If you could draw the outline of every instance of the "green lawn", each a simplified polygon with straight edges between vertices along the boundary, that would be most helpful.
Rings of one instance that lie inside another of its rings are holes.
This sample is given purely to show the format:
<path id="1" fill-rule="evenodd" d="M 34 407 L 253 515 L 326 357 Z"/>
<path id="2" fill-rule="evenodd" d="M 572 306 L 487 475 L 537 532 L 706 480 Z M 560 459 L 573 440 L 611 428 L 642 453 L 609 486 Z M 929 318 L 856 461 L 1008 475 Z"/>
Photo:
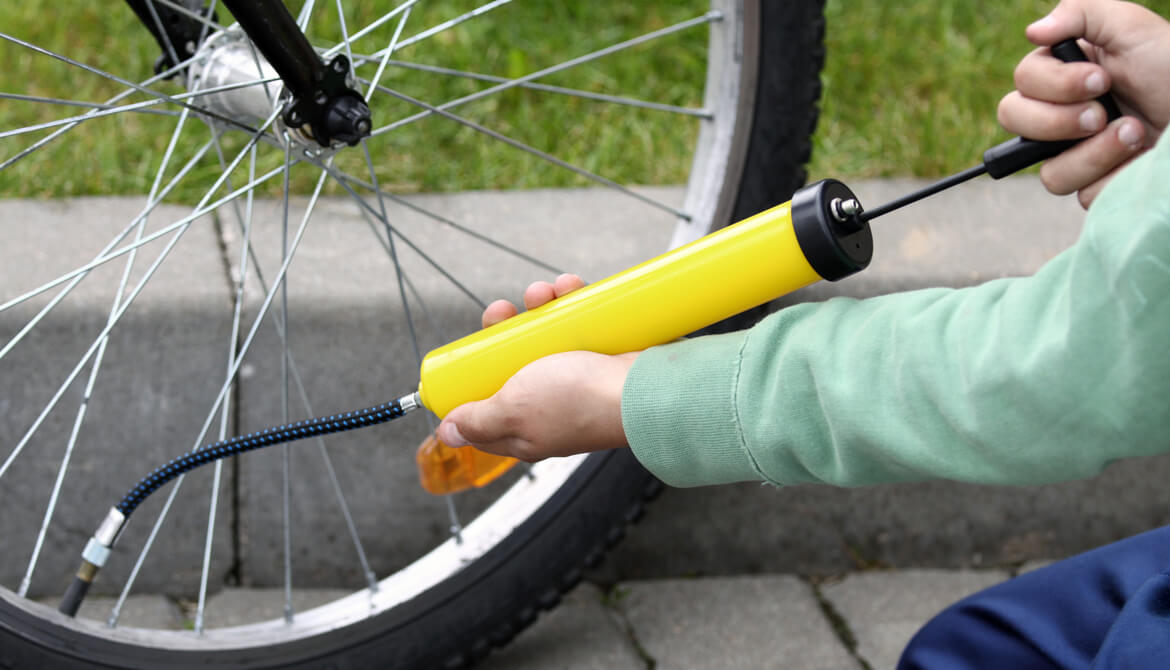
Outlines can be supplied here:
<path id="1" fill-rule="evenodd" d="M 1054 4 L 1041 0 L 829 1 L 827 8 L 825 88 L 810 174 L 815 177 L 939 176 L 974 164 L 983 149 L 1008 137 L 995 123 L 995 104 L 1011 87 L 1013 65 L 1029 50 L 1022 29 Z M 522 90 L 516 90 L 456 109 L 460 114 L 621 182 L 678 183 L 685 179 L 696 123 L 678 116 Z M 402 51 L 402 59 L 512 77 L 702 13 L 705 4 L 699 0 L 653 3 L 518 0 L 493 12 L 495 20 L 473 20 Z M 146 191 L 175 120 L 163 117 L 129 114 L 89 123 L 0 174 L 0 197 L 38 197 Z M 442 119 L 427 119 L 407 132 L 395 132 L 372 144 L 382 184 L 401 192 L 576 185 L 587 181 Z M 47 20 L 39 3 L 14 3 L 6 9 L 0 30 L 136 80 L 147 76 L 158 49 L 123 4 L 61 0 L 53 6 L 58 18 Z M 546 79 L 547 83 L 694 106 L 700 103 L 695 87 L 676 84 L 677 80 L 702 80 L 703 63 L 693 54 L 705 31 L 697 29 L 606 59 L 603 66 L 586 66 Z M 0 44 L 0 90 L 100 102 L 121 89 L 117 84 L 9 43 Z M 443 101 L 483 88 L 483 84 L 389 68 L 384 83 L 429 102 Z M 78 109 L 0 100 L 0 131 L 82 112 Z M 403 35 L 481 4 L 482 0 L 423 0 Z M 322 2 L 310 36 L 319 44 L 331 44 L 339 34 L 332 3 Z M 377 125 L 415 112 L 407 103 L 381 99 L 374 107 Z M 351 31 L 368 22 L 386 2 L 366 2 L 346 20 Z M 45 133 L 1 139 L 0 157 L 8 158 Z M 193 200 L 216 168 L 208 163 L 179 195 Z M 387 24 L 361 45 L 372 52 L 389 41 L 395 24 Z M 182 154 L 208 138 L 194 126 L 184 139 Z M 365 171 L 358 151 L 338 157 L 353 172 Z M 280 164 L 280 151 L 263 151 L 261 168 Z M 311 188 L 309 172 L 293 174 L 298 190 Z M 1158 0 L 1149 6 L 1170 16 L 1170 0 Z M 238 135 L 225 141 L 227 153 L 242 143 Z M 165 85 L 172 94 L 184 90 L 176 84 Z"/>

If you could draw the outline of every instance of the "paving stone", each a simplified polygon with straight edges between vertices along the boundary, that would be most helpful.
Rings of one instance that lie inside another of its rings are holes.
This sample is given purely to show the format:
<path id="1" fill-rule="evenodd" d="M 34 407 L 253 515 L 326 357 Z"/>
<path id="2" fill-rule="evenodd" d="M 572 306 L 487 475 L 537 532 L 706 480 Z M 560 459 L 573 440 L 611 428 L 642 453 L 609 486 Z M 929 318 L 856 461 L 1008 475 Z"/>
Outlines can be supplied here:
<path id="1" fill-rule="evenodd" d="M 194 221 L 128 308 L 109 340 L 44 543 L 28 592 L 34 596 L 57 597 L 71 580 L 81 550 L 112 504 L 152 469 L 191 447 L 221 382 L 226 363 L 231 304 L 214 228 L 208 218 Z M 124 257 L 96 268 L 0 361 L 0 459 L 7 459 L 27 433 L 31 437 L 5 474 L 0 489 L 0 536 L 4 537 L 6 560 L 0 563 L 0 583 L 15 589 L 22 579 L 75 425 L 92 366 L 83 367 L 36 432 L 28 431 L 105 327 L 126 263 Z M 52 201 L 0 200 L 0 237 L 5 245 L 0 268 L 0 301 L 7 300 L 89 262 L 142 211 L 143 198 L 82 198 Z M 197 589 L 207 521 L 212 467 L 189 477 L 136 581 L 137 591 L 177 594 Z M 90 595 L 116 595 L 127 577 L 165 499 L 172 492 L 170 487 L 147 500 L 124 532 Z M 6 345 L 69 283 L 0 313 L 0 341 Z M 222 574 L 230 570 L 229 505 L 218 506 L 212 573 Z M 127 290 L 134 289 L 165 246 L 159 241 L 139 250 Z M 187 208 L 160 205 L 152 214 L 150 231 L 188 214 Z M 227 482 L 221 482 L 220 499 L 228 499 Z"/>
<path id="2" fill-rule="evenodd" d="M 188 629 L 187 621 L 178 605 L 166 596 L 145 594 L 128 596 L 119 613 L 118 625 L 122 627 L 176 630 Z M 106 624 L 117 601 L 115 597 L 89 596 L 83 602 L 77 614 L 77 619 L 88 619 Z M 38 602 L 54 608 L 59 604 L 60 598 L 39 598 Z"/>
<path id="3" fill-rule="evenodd" d="M 635 638 L 658 670 L 783 668 L 797 670 L 857 668 L 857 664 L 836 636 L 808 585 L 797 578 L 789 576 L 763 576 L 628 582 L 619 586 L 617 601 L 634 633 Z"/>
<path id="4" fill-rule="evenodd" d="M 902 650 L 916 632 L 934 615 L 952 603 L 972 593 L 1005 580 L 1010 575 L 1003 571 L 976 571 L 909 570 L 894 572 L 869 572 L 850 575 L 838 583 L 821 586 L 822 595 L 845 621 L 857 643 L 856 652 L 875 670 L 894 668 Z"/>
<path id="5" fill-rule="evenodd" d="M 490 656 L 482 665 L 482 670 L 544 670 L 550 668 L 570 668 L 574 670 L 642 670 L 646 665 L 621 623 L 603 603 L 603 593 L 596 587 L 584 583 L 571 593 L 552 611 L 541 616 L 530 628 L 523 632 L 506 647 Z"/>
<path id="6" fill-rule="evenodd" d="M 205 613 L 205 627 L 210 628 L 218 628 L 246 624 L 271 619 L 281 618 L 284 612 L 285 596 L 283 589 L 250 589 L 228 588 L 208 598 Z M 352 591 L 329 589 L 294 589 L 292 603 L 294 612 L 302 611 L 325 604 L 352 593 Z"/>

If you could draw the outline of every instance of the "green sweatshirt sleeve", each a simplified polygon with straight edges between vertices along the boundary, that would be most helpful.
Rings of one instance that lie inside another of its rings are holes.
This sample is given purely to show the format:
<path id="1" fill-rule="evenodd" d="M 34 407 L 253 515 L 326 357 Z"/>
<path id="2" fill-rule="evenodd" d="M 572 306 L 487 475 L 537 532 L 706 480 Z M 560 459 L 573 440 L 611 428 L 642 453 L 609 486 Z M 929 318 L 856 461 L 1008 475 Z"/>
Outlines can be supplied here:
<path id="1" fill-rule="evenodd" d="M 845 486 L 940 478 L 982 483 L 1033 484 L 1093 476 L 1112 460 L 1170 451 L 1170 165 L 1170 142 L 1165 135 L 1157 146 L 1120 173 L 1096 199 L 1079 240 L 1032 276 L 998 280 L 965 289 L 929 289 L 862 300 L 840 298 L 781 310 L 747 331 L 684 341 L 650 349 L 638 357 L 626 381 L 622 402 L 623 426 L 635 456 L 655 474 L 671 485 L 688 486 L 757 479 L 781 485 L 817 482 Z"/>

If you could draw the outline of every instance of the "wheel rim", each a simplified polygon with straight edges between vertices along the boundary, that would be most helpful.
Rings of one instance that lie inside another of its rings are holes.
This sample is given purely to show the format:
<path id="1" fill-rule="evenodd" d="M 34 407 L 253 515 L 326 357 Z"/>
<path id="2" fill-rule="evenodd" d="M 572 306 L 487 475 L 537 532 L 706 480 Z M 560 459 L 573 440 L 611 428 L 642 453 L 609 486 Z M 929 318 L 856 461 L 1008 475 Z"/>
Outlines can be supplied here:
<path id="1" fill-rule="evenodd" d="M 393 262 L 393 287 L 408 340 L 399 346 L 411 359 L 451 337 L 440 333 L 420 334 L 435 318 L 419 300 L 424 269 L 450 283 L 449 290 L 464 296 L 467 314 L 477 313 L 483 301 L 465 284 L 412 240 L 423 237 L 386 210 L 407 208 L 434 227 L 450 228 L 528 266 L 529 273 L 553 270 L 554 264 L 532 263 L 522 250 L 510 248 L 447 215 L 409 201 L 383 187 L 367 144 L 347 152 L 369 168 L 355 175 L 323 164 L 329 157 L 303 145 L 275 142 L 271 136 L 249 135 L 238 129 L 219 137 L 191 113 L 198 98 L 172 86 L 162 104 L 155 93 L 139 101 L 108 100 L 86 102 L 88 118 L 20 124 L 0 130 L 2 141 L 20 143 L 2 159 L 8 169 L 24 160 L 25 147 L 41 150 L 37 143 L 97 118 L 151 114 L 170 115 L 173 129 L 149 180 L 146 204 L 114 227 L 116 234 L 84 251 L 103 262 L 70 260 L 46 282 L 22 282 L 19 289 L 6 292 L 0 320 L 5 335 L 0 367 L 18 358 L 16 352 L 29 347 L 38 328 L 50 323 L 75 287 L 107 274 L 107 317 L 59 375 L 62 380 L 41 409 L 11 415 L 21 418 L 7 428 L 9 450 L 0 454 L 0 487 L 22 475 L 22 466 L 48 433 L 65 434 L 64 447 L 56 446 L 58 468 L 51 492 L 30 503 L 35 529 L 27 550 L 5 552 L 4 563 L 20 563 L 16 583 L 4 582 L 3 600 L 40 617 L 53 618 L 51 610 L 23 597 L 36 594 L 38 582 L 53 583 L 47 554 L 63 552 L 71 564 L 80 545 L 74 536 L 54 537 L 53 523 L 60 523 L 59 496 L 80 485 L 74 449 L 86 449 L 85 428 L 90 399 L 101 380 L 108 344 L 129 321 L 132 305 L 181 242 L 187 231 L 213 214 L 214 237 L 228 265 L 229 289 L 235 293 L 226 326 L 219 328 L 220 371 L 206 376 L 217 379 L 204 394 L 202 415 L 176 444 L 166 446 L 171 452 L 217 439 L 241 419 L 219 407 L 239 402 L 238 380 L 278 376 L 276 396 L 259 404 L 277 405 L 277 414 L 264 413 L 269 423 L 322 413 L 306 399 L 313 389 L 305 381 L 283 334 L 296 327 L 296 310 L 289 311 L 290 291 L 296 290 L 297 274 L 291 274 L 292 288 L 280 288 L 293 262 L 306 256 L 301 237 L 336 201 L 319 199 L 322 186 L 332 183 L 373 233 L 375 251 Z M 320 486 L 338 501 L 338 525 L 352 547 L 354 571 L 368 586 L 325 606 L 297 613 L 286 603 L 286 614 L 243 626 L 204 629 L 204 605 L 216 571 L 222 571 L 212 558 L 224 542 L 222 495 L 233 493 L 227 479 L 239 481 L 245 477 L 238 471 L 228 477 L 220 463 L 202 483 L 203 532 L 191 553 L 199 555 L 194 614 L 195 632 L 148 631 L 84 620 L 61 623 L 90 634 L 145 647 L 213 649 L 263 645 L 313 635 L 391 608 L 458 570 L 459 566 L 490 548 L 516 520 L 523 519 L 573 473 L 583 459 L 567 459 L 535 465 L 529 476 L 517 476 L 494 489 L 491 504 L 473 499 L 466 507 L 479 511 L 474 520 L 458 516 L 451 498 L 431 508 L 432 518 L 459 528 L 437 546 L 414 552 L 419 558 L 391 575 L 377 574 L 345 496 L 347 485 L 340 482 L 328 449 L 318 443 L 320 471 L 313 473 Z M 643 191 L 611 183 L 594 169 L 566 165 L 527 143 L 502 138 L 488 127 L 460 116 L 460 107 L 521 86 L 550 95 L 565 94 L 537 80 L 559 67 L 576 64 L 580 58 L 536 70 L 536 75 L 489 78 L 487 94 L 480 92 L 425 106 L 417 112 L 377 125 L 370 143 L 390 137 L 427 115 L 502 141 L 560 169 L 568 169 L 650 208 L 682 215 L 674 232 L 674 244 L 691 239 L 710 229 L 712 220 L 723 220 L 730 207 L 727 184 L 739 182 L 735 167 L 742 158 L 744 126 L 750 126 L 751 86 L 736 88 L 743 81 L 751 82 L 754 72 L 743 72 L 742 50 L 755 47 L 742 41 L 743 10 L 735 3 L 715 2 L 713 8 L 649 33 L 613 40 L 613 44 L 670 39 L 674 34 L 712 29 L 704 103 L 698 110 L 654 109 L 702 125 L 686 198 L 678 208 Z M 384 84 L 386 71 L 416 69 L 419 65 L 398 61 L 397 50 L 432 38 L 464 22 L 484 20 L 494 12 L 503 12 L 507 1 L 497 0 L 411 32 L 406 30 L 414 1 L 378 17 L 392 47 L 363 57 L 364 41 L 333 46 L 334 52 L 343 50 L 359 65 L 359 86 L 376 89 L 384 97 L 418 108 L 418 100 Z M 151 518 L 136 523 L 136 536 L 123 538 L 134 554 L 120 558 L 126 567 L 109 620 L 116 623 L 122 600 L 129 595 L 159 536 L 165 539 L 166 525 Z M 177 210 L 165 200 L 174 188 L 199 179 L 212 182 L 193 209 Z M 282 473 L 280 518 L 292 518 L 291 488 L 302 484 L 290 470 L 293 456 L 286 450 L 274 461 Z M 279 362 L 263 371 L 250 356 L 254 340 L 281 339 Z M 290 174 L 315 162 L 320 176 L 311 184 L 307 201 L 290 196 Z M 285 591 L 294 579 L 290 546 L 297 532 L 293 523 L 282 519 Z M 274 202 L 255 200 L 248 183 L 283 181 L 283 197 Z M 6 38 L 7 47 L 58 61 L 67 54 L 40 51 L 16 34 Z M 173 485 L 149 516 L 167 519 L 183 486 Z M 19 94 L 21 104 L 41 104 L 58 108 L 67 101 L 64 97 Z M 93 487 L 109 494 L 91 504 L 102 506 L 121 493 L 119 480 L 111 487 Z M 201 176 L 204 164 L 220 165 L 220 176 L 210 180 Z M 606 104 L 635 105 L 629 98 L 606 93 Z M 335 28 L 351 38 L 362 32 L 339 21 Z M 201 133 L 207 139 L 186 147 L 178 140 Z M 433 430 L 433 419 L 415 423 L 415 431 Z M 302 19 L 327 9 L 307 4 Z M 434 76 L 458 76 L 423 63 Z M 261 220 L 276 220 L 281 225 L 263 231 Z M 324 44 L 310 26 L 308 36 L 319 46 Z M 255 128 L 264 129 L 276 118 L 272 115 Z M 152 77 L 143 86 L 155 89 L 160 84 Z M 277 162 L 277 168 L 264 169 L 264 159 Z M 417 377 L 401 382 L 405 393 Z M 267 219 L 259 211 L 266 208 L 275 209 Z M 153 460 L 140 465 L 143 472 L 154 464 Z M 660 249 L 645 249 L 639 255 L 655 253 Z M 399 258 L 413 251 L 413 259 Z"/>

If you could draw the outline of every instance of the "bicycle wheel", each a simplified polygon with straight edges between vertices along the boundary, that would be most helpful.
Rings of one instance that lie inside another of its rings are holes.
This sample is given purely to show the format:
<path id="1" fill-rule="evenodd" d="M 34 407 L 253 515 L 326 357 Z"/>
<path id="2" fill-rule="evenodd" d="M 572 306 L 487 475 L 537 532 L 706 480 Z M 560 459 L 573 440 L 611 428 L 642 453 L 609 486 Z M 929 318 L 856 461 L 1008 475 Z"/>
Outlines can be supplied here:
<path id="1" fill-rule="evenodd" d="M 411 448 L 434 428 L 421 416 L 349 437 L 258 453 L 192 474 L 149 500 L 124 533 L 94 592 L 112 598 L 105 611 L 69 620 L 39 600 L 62 592 L 92 524 L 138 474 L 199 443 L 281 421 L 378 402 L 417 383 L 417 355 L 475 327 L 484 298 L 560 267 L 580 272 L 590 262 L 579 249 L 602 232 L 590 212 L 559 212 L 551 260 L 534 259 L 523 247 L 530 229 L 480 229 L 476 210 L 501 204 L 494 193 L 472 194 L 457 212 L 430 198 L 403 198 L 398 192 L 442 186 L 395 169 L 422 160 L 450 163 L 490 145 L 524 153 L 520 171 L 551 185 L 601 185 L 639 207 L 629 217 L 645 224 L 657 216 L 664 236 L 617 227 L 604 239 L 606 261 L 588 269 L 599 276 L 783 200 L 803 181 L 819 95 L 821 2 L 604 3 L 534 6 L 498 1 L 428 9 L 412 1 L 379 10 L 307 3 L 298 13 L 315 48 L 351 57 L 377 126 L 364 145 L 328 152 L 271 131 L 279 85 L 240 36 L 211 21 L 173 80 L 149 75 L 157 50 L 145 31 L 114 51 L 100 42 L 136 22 L 124 7 L 60 6 L 61 13 L 98 24 L 96 44 L 58 39 L 35 13 L 25 33 L 3 34 L 3 57 L 19 75 L 20 93 L 4 93 L 0 192 L 25 196 L 146 191 L 140 198 L 0 203 L 6 241 L 0 373 L 5 394 L 0 428 L 0 530 L 6 539 L 0 566 L 0 667 L 456 667 L 469 664 L 510 638 L 569 590 L 639 514 L 659 485 L 623 451 L 539 463 L 458 499 L 430 497 L 414 483 Z M 229 584 L 285 590 L 282 604 L 248 622 L 214 625 L 212 595 Z M 185 605 L 190 619 L 171 631 L 154 622 L 119 622 L 125 600 L 140 592 L 165 594 Z M 617 185 L 605 176 L 622 166 L 628 184 L 682 180 L 659 169 L 674 145 L 694 151 L 685 191 Z M 456 72 L 445 59 L 461 48 L 475 50 L 484 73 Z M 546 135 L 525 136 L 526 122 L 556 114 L 574 119 Z M 208 95 L 210 73 L 230 65 L 249 76 Z M 297 589 L 345 589 L 304 610 L 295 607 Z M 657 114 L 669 119 L 666 137 L 643 137 Z M 591 148 L 572 164 L 557 157 L 575 143 Z M 56 152 L 91 127 L 96 139 Z M 637 98 L 612 85 L 629 79 L 634 71 Z M 67 68 L 66 78 L 40 74 L 47 66 Z"/>

